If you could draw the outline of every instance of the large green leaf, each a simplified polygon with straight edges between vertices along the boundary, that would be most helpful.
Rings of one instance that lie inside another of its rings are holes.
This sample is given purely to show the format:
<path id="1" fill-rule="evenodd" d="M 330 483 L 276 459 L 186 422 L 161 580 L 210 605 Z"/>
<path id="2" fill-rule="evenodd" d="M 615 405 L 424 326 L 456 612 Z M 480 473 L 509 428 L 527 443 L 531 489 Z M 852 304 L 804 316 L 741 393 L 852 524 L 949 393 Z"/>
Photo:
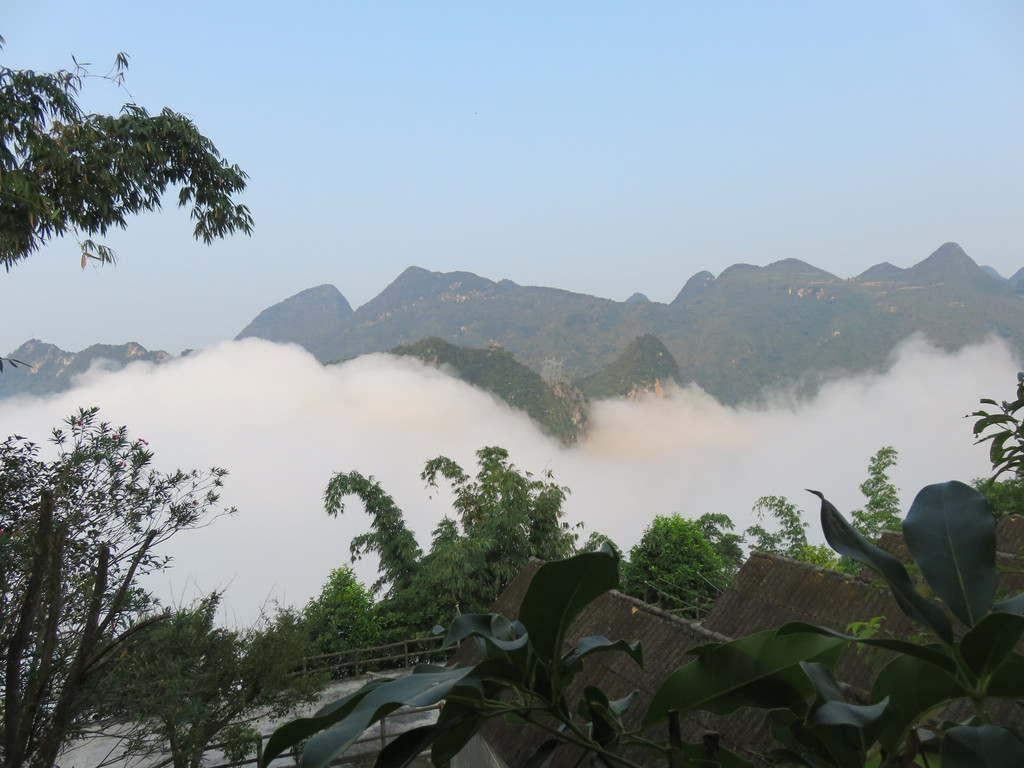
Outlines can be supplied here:
<path id="1" fill-rule="evenodd" d="M 1024 593 L 1020 593 L 993 606 L 992 610 L 995 612 L 1005 612 L 1024 615 Z"/>
<path id="2" fill-rule="evenodd" d="M 618 585 L 618 559 L 608 549 L 597 552 L 581 554 L 566 560 L 546 563 L 534 575 L 520 608 L 519 619 L 527 629 L 533 649 L 542 663 L 549 663 L 560 655 L 566 631 L 580 610 L 595 599 Z"/>
<path id="3" fill-rule="evenodd" d="M 513 649 L 523 646 L 526 641 L 524 627 L 518 622 L 513 622 L 498 614 L 462 614 L 455 617 L 449 628 L 442 647 L 452 647 L 468 637 L 477 636 L 491 641 L 506 649 Z"/>
<path id="4" fill-rule="evenodd" d="M 902 655 L 895 658 L 881 670 L 876 679 L 871 694 L 871 702 L 877 703 L 885 700 L 889 702 L 888 712 L 878 738 L 881 744 L 891 751 L 896 749 L 905 738 L 907 731 L 930 713 L 948 702 L 969 695 L 953 674 L 916 656 Z"/>
<path id="5" fill-rule="evenodd" d="M 312 717 L 299 719 L 287 724 L 275 732 L 268 743 L 263 765 L 291 746 L 311 736 L 303 751 L 302 763 L 305 768 L 323 768 L 352 744 L 371 725 L 402 706 L 429 706 L 437 703 L 471 671 L 471 667 L 439 670 L 431 669 L 393 680 L 374 681 L 353 695 L 341 700 L 341 706 L 329 705 Z M 281 731 L 286 731 L 282 742 L 275 741 Z"/>
<path id="6" fill-rule="evenodd" d="M 819 491 L 809 491 L 821 499 L 821 522 L 824 534 L 830 546 L 839 553 L 869 566 L 885 578 L 899 606 L 908 617 L 932 630 L 947 644 L 953 644 L 952 628 L 948 618 L 939 606 L 922 596 L 917 590 L 902 564 L 893 556 L 866 540 L 855 531 L 838 511 Z"/>
<path id="7" fill-rule="evenodd" d="M 426 750 L 433 742 L 439 733 L 446 730 L 435 725 L 429 725 L 410 729 L 400 734 L 384 747 L 378 756 L 374 768 L 406 768 L 414 762 L 420 754 Z"/>
<path id="8" fill-rule="evenodd" d="M 988 612 L 997 586 L 997 575 L 995 567 L 995 521 L 983 496 L 973 488 L 957 481 L 927 486 L 918 493 L 903 524 L 903 530 L 907 546 L 929 585 L 963 623 L 969 627 L 975 626 Z"/>
<path id="9" fill-rule="evenodd" d="M 578 672 L 583 659 L 595 653 L 616 652 L 626 653 L 641 669 L 643 664 L 642 646 L 639 642 L 628 643 L 624 640 L 611 641 L 602 636 L 590 636 L 581 639 L 574 648 L 563 656 L 560 663 L 563 675 L 567 676 Z"/>
<path id="10" fill-rule="evenodd" d="M 983 619 L 963 637 L 960 643 L 960 655 L 970 672 L 977 678 L 983 678 L 989 676 L 1013 650 L 1024 631 L 1024 616 L 1008 613 L 993 613 Z"/>
<path id="11" fill-rule="evenodd" d="M 778 629 L 779 635 L 791 632 L 814 632 L 845 640 L 848 642 L 880 648 L 918 657 L 951 673 L 955 673 L 957 667 L 951 652 L 947 647 L 937 643 L 925 645 L 909 641 L 883 637 L 861 638 L 843 633 L 828 627 L 801 622 L 791 622 Z"/>
<path id="12" fill-rule="evenodd" d="M 387 684 L 391 680 L 379 679 L 370 682 L 354 693 L 330 703 L 321 708 L 314 716 L 298 718 L 278 727 L 270 737 L 264 750 L 261 767 L 265 768 L 272 761 L 284 752 L 345 717 L 367 696 L 376 688 Z"/>
<path id="13" fill-rule="evenodd" d="M 1016 652 L 1010 652 L 993 671 L 985 692 L 987 696 L 1020 699 L 1024 699 L 1024 657 Z"/>
<path id="14" fill-rule="evenodd" d="M 436 765 L 446 765 L 482 727 L 486 719 L 478 708 L 449 700 L 442 709 L 436 725 L 443 729 L 434 738 L 431 749 L 431 760 Z"/>
<path id="15" fill-rule="evenodd" d="M 792 722 L 789 729 L 792 735 L 805 745 L 827 755 L 831 763 L 842 768 L 862 768 L 866 757 L 880 730 L 886 713 L 887 701 L 865 706 L 846 702 L 831 670 L 825 664 L 803 662 L 799 664 L 815 689 L 815 701 L 801 727 Z"/>
<path id="16" fill-rule="evenodd" d="M 811 685 L 800 666 L 799 662 L 826 660 L 833 664 L 847 642 L 815 632 L 793 632 L 781 635 L 775 630 L 768 630 L 710 648 L 696 659 L 672 673 L 657 690 L 643 719 L 645 727 L 667 718 L 670 711 L 684 712 L 699 709 L 725 714 L 743 706 L 785 706 L 795 704 L 812 693 Z"/>
<path id="17" fill-rule="evenodd" d="M 1005 728 L 993 725 L 959 726 L 950 729 L 945 733 L 942 744 L 941 757 L 942 768 L 1001 768 L 1024 765 L 1024 744 L 1016 733 Z"/>

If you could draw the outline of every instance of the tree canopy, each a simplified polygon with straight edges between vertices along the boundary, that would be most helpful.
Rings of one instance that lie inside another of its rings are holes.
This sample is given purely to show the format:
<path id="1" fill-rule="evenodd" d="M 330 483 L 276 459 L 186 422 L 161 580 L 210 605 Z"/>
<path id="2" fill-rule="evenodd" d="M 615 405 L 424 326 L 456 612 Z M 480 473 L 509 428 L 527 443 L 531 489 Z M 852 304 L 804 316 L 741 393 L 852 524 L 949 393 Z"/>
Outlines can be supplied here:
<path id="1" fill-rule="evenodd" d="M 137 585 L 141 575 L 166 567 L 167 559 L 158 553 L 158 546 L 179 531 L 203 525 L 216 515 L 234 511 L 217 508 L 224 470 L 160 472 L 150 467 L 153 455 L 144 439 L 130 439 L 126 428 L 99 421 L 96 409 L 79 411 L 51 436 L 55 458 L 42 459 L 39 446 L 17 435 L 0 444 L 0 653 L 0 753 L 3 765 L 50 768 L 62 747 L 88 722 L 96 704 L 93 693 L 104 684 L 131 638 L 149 624 L 150 597 Z"/>
<path id="2" fill-rule="evenodd" d="M 670 516 L 657 516 L 646 530 L 639 543 L 630 550 L 629 560 L 621 566 L 626 592 L 650 603 L 694 617 L 701 615 L 726 585 L 731 574 L 730 564 L 721 557 L 705 536 L 698 521 L 687 519 L 677 513 Z"/>
<path id="3" fill-rule="evenodd" d="M 988 443 L 993 474 L 989 477 L 977 479 L 973 484 L 985 496 L 996 515 L 1017 514 L 1024 512 L 1024 424 L 1020 415 L 1024 412 L 1024 371 L 1017 375 L 1017 390 L 1013 400 L 999 402 L 990 398 L 983 398 L 980 402 L 984 407 L 969 415 L 976 418 L 973 428 L 978 443 Z"/>
<path id="4" fill-rule="evenodd" d="M 381 631 L 378 620 L 374 614 L 374 606 L 371 594 L 356 578 L 350 566 L 344 565 L 332 570 L 320 594 L 310 600 L 303 612 L 306 631 L 311 641 L 313 654 L 329 654 L 353 648 L 364 648 L 374 645 L 379 639 Z"/>
<path id="5" fill-rule="evenodd" d="M 330 480 L 324 496 L 328 515 L 343 513 L 345 496 L 357 495 L 373 520 L 370 531 L 352 539 L 350 547 L 353 560 L 372 552 L 380 557 L 380 577 L 373 587 L 374 593 L 384 593 L 376 609 L 385 628 L 400 633 L 421 633 L 461 612 L 486 609 L 509 582 L 514 578 L 530 556 L 555 560 L 573 553 L 577 536 L 563 519 L 562 505 L 568 490 L 554 483 L 550 471 L 538 478 L 510 463 L 507 449 L 487 446 L 477 451 L 478 471 L 474 478 L 452 459 L 441 456 L 427 462 L 421 477 L 431 489 L 446 481 L 454 493 L 453 505 L 458 518 L 444 517 L 434 530 L 431 549 L 424 553 L 407 527 L 402 512 L 374 478 L 356 472 L 338 473 Z"/>
<path id="6" fill-rule="evenodd" d="M 99 697 L 103 704 L 100 714 L 105 718 L 117 718 L 116 724 L 131 723 L 127 735 L 122 725 L 116 732 L 124 744 L 119 760 L 168 755 L 174 768 L 199 768 L 205 752 L 216 740 L 234 758 L 253 753 L 258 735 L 250 720 L 268 713 L 278 718 L 290 713 L 296 705 L 314 701 L 322 686 L 321 677 L 296 674 L 309 650 L 308 635 L 298 612 L 279 609 L 273 617 L 264 617 L 257 626 L 241 630 L 223 629 L 214 624 L 221 595 L 214 592 L 194 605 L 174 611 L 170 616 L 145 628 L 133 640 Z"/>
<path id="7" fill-rule="evenodd" d="M 236 231 L 251 232 L 253 223 L 248 208 L 234 199 L 245 188 L 247 176 L 237 165 L 230 165 L 188 117 L 165 107 L 156 115 L 131 101 L 123 106 L 119 115 L 88 114 L 78 103 L 85 78 L 94 76 L 76 62 L 74 69 L 47 73 L 0 67 L 0 263 L 8 271 L 54 237 L 69 233 L 86 238 L 80 241 L 83 267 L 88 259 L 111 263 L 116 257 L 111 249 L 88 238 L 106 234 L 111 227 L 125 228 L 129 215 L 160 208 L 163 194 L 171 187 L 178 187 L 178 206 L 190 206 L 195 237 L 207 243 Z M 99 77 L 121 86 L 128 56 L 118 54 L 112 73 Z"/>

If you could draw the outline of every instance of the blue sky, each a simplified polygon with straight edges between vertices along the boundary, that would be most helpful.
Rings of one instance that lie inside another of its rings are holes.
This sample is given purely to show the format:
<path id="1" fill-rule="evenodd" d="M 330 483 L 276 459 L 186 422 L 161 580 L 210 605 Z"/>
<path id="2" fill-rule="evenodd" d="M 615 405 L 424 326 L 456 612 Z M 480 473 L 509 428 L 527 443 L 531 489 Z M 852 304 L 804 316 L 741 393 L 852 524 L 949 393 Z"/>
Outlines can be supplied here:
<path id="1" fill-rule="evenodd" d="M 126 85 L 132 99 L 152 110 L 167 106 L 187 114 L 251 180 L 244 198 L 256 218 L 256 233 L 205 246 L 192 242 L 187 215 L 172 208 L 131 220 L 128 231 L 105 239 L 121 256 L 118 266 L 80 270 L 75 241 L 56 242 L 0 278 L 5 321 L 0 354 L 35 336 L 68 349 L 130 340 L 174 352 L 232 337 L 259 311 L 307 287 L 333 282 L 355 307 L 371 299 L 409 265 L 557 287 L 622 300 L 636 291 L 669 302 L 694 272 L 796 257 L 848 278 L 883 260 L 909 267 L 950 239 L 1007 276 L 1024 265 L 1024 4 L 988 1 L 822 3 L 696 2 L 430 3 L 106 2 L 89 7 L 59 0 L 5 3 L 2 65 L 46 71 L 70 66 L 72 54 L 103 72 L 119 50 L 132 56 Z M 91 82 L 82 97 L 90 111 L 114 111 L 130 96 L 101 82 Z"/>

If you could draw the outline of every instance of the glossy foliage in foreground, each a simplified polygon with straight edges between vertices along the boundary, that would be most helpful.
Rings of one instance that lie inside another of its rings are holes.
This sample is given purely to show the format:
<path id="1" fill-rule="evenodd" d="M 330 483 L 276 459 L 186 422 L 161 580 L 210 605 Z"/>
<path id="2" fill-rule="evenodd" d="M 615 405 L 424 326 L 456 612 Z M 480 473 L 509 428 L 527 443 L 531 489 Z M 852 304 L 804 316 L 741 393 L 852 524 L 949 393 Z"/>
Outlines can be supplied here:
<path id="1" fill-rule="evenodd" d="M 484 659 L 473 667 L 422 667 L 405 679 L 375 681 L 308 718 L 282 725 L 269 742 L 263 764 L 308 738 L 302 758 L 305 768 L 319 768 L 346 750 L 368 727 L 402 705 L 445 703 L 437 723 L 404 733 L 381 753 L 377 766 L 405 766 L 426 749 L 437 766 L 458 752 L 490 717 L 538 725 L 550 734 L 526 765 L 539 768 L 567 744 L 586 750 L 592 766 L 634 766 L 623 748 L 641 746 L 669 766 L 747 765 L 745 761 L 722 749 L 715 763 L 703 759 L 700 747 L 669 738 L 674 713 L 705 711 L 725 716 L 747 706 L 766 710 L 766 723 L 779 746 L 767 757 L 780 764 L 844 768 L 909 765 L 926 750 L 938 752 L 943 768 L 1024 765 L 1024 743 L 1016 731 L 993 723 L 986 706 L 993 697 L 1024 698 L 1024 658 L 1014 650 L 1024 631 L 1024 595 L 996 603 L 994 521 L 981 495 L 959 481 L 929 486 L 918 494 L 903 525 L 907 544 L 920 572 L 937 599 L 924 597 L 902 563 L 860 536 L 823 496 L 821 514 L 827 540 L 837 552 L 872 567 L 887 581 L 898 604 L 932 639 L 925 643 L 881 637 L 857 638 L 809 624 L 793 623 L 728 642 L 707 644 L 688 651 L 697 658 L 668 676 L 655 693 L 641 721 L 642 733 L 625 727 L 622 721 L 633 697 L 612 700 L 596 686 L 571 687 L 587 658 L 596 653 L 624 653 L 640 666 L 643 656 L 638 643 L 587 636 L 566 647 L 568 626 L 583 607 L 616 585 L 616 558 L 608 550 L 543 565 L 528 589 L 516 623 L 497 615 L 474 614 L 457 617 L 447 632 L 449 646 L 472 638 Z M 847 701 L 832 671 L 845 647 L 857 642 L 891 651 L 891 659 L 876 677 L 867 705 Z M 930 720 L 947 705 L 958 700 L 972 701 L 976 714 L 963 724 Z M 954 633 L 953 618 L 963 627 L 963 634 Z"/>

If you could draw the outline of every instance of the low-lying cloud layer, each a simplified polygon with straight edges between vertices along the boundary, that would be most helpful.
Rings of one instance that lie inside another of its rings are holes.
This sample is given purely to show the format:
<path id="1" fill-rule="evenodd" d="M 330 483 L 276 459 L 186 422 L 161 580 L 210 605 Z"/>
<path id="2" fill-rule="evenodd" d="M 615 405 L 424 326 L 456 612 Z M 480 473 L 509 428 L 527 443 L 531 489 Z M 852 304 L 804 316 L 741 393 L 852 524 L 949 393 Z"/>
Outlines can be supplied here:
<path id="1" fill-rule="evenodd" d="M 202 592 L 225 587 L 229 621 L 250 622 L 269 598 L 301 606 L 320 589 L 331 568 L 349 561 L 349 541 L 370 523 L 355 499 L 338 519 L 324 514 L 321 495 L 333 472 L 354 470 L 374 475 L 395 498 L 424 547 L 435 524 L 450 508 L 443 494 L 430 498 L 419 478 L 425 460 L 443 454 L 472 469 L 475 451 L 485 445 L 503 445 L 518 467 L 536 473 L 551 469 L 557 482 L 572 489 L 567 505 L 569 517 L 629 548 L 655 515 L 675 512 L 694 517 L 706 512 L 727 512 L 740 530 L 750 524 L 753 501 L 763 494 L 785 495 L 808 510 L 815 531 L 816 507 L 806 488 L 822 490 L 843 512 L 859 506 L 868 458 L 882 445 L 896 446 L 901 460 L 892 473 L 907 506 L 922 485 L 953 479 L 969 480 L 988 472 L 986 450 L 973 444 L 969 414 L 983 397 L 1009 398 L 1014 392 L 1017 362 L 998 341 L 946 355 L 918 340 L 903 345 L 886 375 L 861 376 L 828 385 L 814 399 L 798 404 L 781 400 L 767 408 L 726 408 L 696 389 L 675 390 L 662 399 L 598 403 L 592 410 L 593 431 L 583 444 L 568 449 L 538 432 L 527 418 L 481 392 L 407 358 L 373 355 L 325 369 L 301 348 L 250 340 L 225 343 L 164 365 L 134 364 L 119 372 L 92 371 L 73 390 L 51 398 L 0 400 L 0 432 L 44 441 L 50 430 L 80 406 L 99 405 L 102 417 L 149 441 L 161 469 L 223 466 L 230 471 L 222 499 L 240 512 L 205 529 L 184 533 L 166 545 L 175 565 L 149 584 L 165 601 L 186 602 Z M 367 584 L 375 578 L 375 564 L 367 559 L 356 570 Z"/>

